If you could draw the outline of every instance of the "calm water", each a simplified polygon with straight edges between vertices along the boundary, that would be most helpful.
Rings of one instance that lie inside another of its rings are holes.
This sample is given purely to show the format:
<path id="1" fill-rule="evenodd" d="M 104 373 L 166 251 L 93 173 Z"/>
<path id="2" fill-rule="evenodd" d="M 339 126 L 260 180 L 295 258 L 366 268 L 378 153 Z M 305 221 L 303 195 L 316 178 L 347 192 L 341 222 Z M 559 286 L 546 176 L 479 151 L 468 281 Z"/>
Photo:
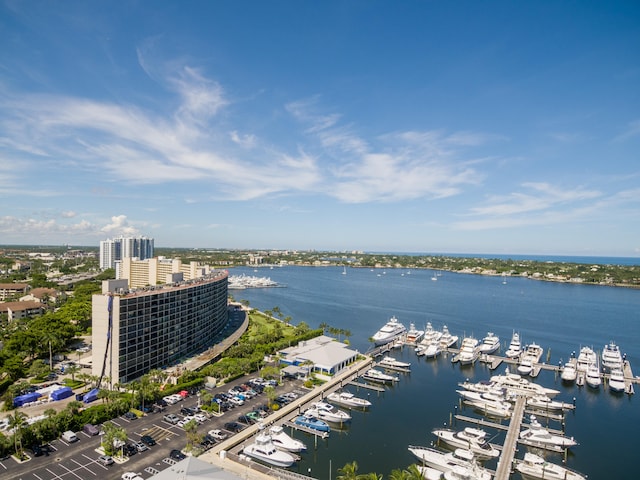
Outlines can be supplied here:
<path id="1" fill-rule="evenodd" d="M 472 334 L 479 338 L 492 331 L 499 335 L 503 346 L 508 343 L 514 330 L 520 332 L 523 343 L 536 342 L 545 348 L 544 359 L 553 364 L 565 361 L 571 353 L 586 345 L 599 352 L 610 339 L 618 343 L 638 375 L 640 371 L 640 291 L 612 287 L 559 284 L 510 277 L 505 285 L 500 278 L 443 272 L 437 281 L 432 281 L 433 272 L 424 270 L 347 269 L 347 276 L 337 267 L 285 267 L 269 269 L 232 268 L 229 273 L 268 276 L 287 287 L 232 291 L 235 298 L 248 300 L 253 307 L 264 310 L 278 306 L 285 316 L 291 316 L 294 324 L 304 321 L 314 328 L 324 321 L 331 326 L 351 330 L 351 347 L 365 352 L 369 347 L 368 338 L 393 315 L 408 327 L 411 321 L 422 329 L 428 320 L 439 330 L 445 323 L 454 335 Z M 336 432 L 303 455 L 298 468 L 301 473 L 310 472 L 316 478 L 336 478 L 336 469 L 353 460 L 358 462 L 360 474 L 374 471 L 387 477 L 393 469 L 403 468 L 416 461 L 407 449 L 408 445 L 430 445 L 434 440 L 431 430 L 446 424 L 458 403 L 457 383 L 466 379 L 487 380 L 492 373 L 482 364 L 463 368 L 442 357 L 434 361 L 417 357 L 410 348 L 406 347 L 393 356 L 412 362 L 412 374 L 402 376 L 399 383 L 382 394 L 361 390 L 357 395 L 368 396 L 374 405 L 369 413 L 356 412 L 350 426 L 342 432 Z M 590 479 L 636 478 L 636 439 L 640 413 L 635 396 L 613 395 L 605 389 L 594 391 L 585 387 L 566 387 L 550 372 L 542 371 L 536 382 L 562 391 L 558 398 L 569 402 L 575 397 L 577 409 L 566 416 L 566 433 L 581 443 L 569 453 L 568 466 L 588 475 Z M 494 442 L 501 443 L 505 434 L 496 432 Z M 297 433 L 311 447 L 314 439 Z M 561 455 L 549 454 L 552 461 L 559 462 Z M 472 410 L 464 409 L 465 415 L 474 416 Z M 550 427 L 560 428 L 559 424 L 551 422 Z M 495 462 L 486 465 L 495 469 Z"/>

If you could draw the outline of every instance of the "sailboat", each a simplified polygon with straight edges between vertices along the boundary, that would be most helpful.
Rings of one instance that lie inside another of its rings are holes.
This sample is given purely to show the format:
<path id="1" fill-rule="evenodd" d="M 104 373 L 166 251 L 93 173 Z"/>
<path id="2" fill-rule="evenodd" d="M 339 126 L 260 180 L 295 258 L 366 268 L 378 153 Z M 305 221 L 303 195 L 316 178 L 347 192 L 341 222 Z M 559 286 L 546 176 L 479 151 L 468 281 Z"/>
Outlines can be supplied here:
<path id="1" fill-rule="evenodd" d="M 342 275 L 346 275 L 347 274 L 346 270 L 346 266 L 343 266 L 343 270 Z"/>
<path id="2" fill-rule="evenodd" d="M 506 272 L 503 272 L 502 275 L 502 284 L 507 284 L 506 276 Z"/>
<path id="3" fill-rule="evenodd" d="M 436 281 L 438 280 L 436 272 L 434 271 L 432 276 L 431 279 L 432 281 Z"/>

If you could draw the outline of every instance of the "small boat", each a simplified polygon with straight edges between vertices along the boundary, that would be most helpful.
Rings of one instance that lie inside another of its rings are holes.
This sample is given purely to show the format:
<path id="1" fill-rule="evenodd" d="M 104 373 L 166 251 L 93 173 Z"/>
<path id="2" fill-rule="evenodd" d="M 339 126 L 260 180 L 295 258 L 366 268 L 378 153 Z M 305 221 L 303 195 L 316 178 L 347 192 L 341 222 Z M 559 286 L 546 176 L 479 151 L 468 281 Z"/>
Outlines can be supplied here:
<path id="1" fill-rule="evenodd" d="M 526 346 L 523 356 L 532 360 L 532 363 L 539 363 L 540 360 L 543 354 L 544 350 L 541 346 L 534 342 Z"/>
<path id="2" fill-rule="evenodd" d="M 577 372 L 576 367 L 573 361 L 568 361 L 570 362 L 565 363 L 560 376 L 563 382 L 571 383 L 575 381 L 577 377 Z"/>
<path id="3" fill-rule="evenodd" d="M 300 452 L 306 450 L 306 445 L 301 441 L 292 437 L 285 432 L 282 426 L 278 425 L 272 425 L 268 431 L 274 445 L 278 448 L 286 450 L 292 452 Z"/>
<path id="4" fill-rule="evenodd" d="M 449 348 L 457 344 L 459 337 L 451 334 L 446 325 L 444 325 L 439 340 L 440 345 L 441 349 Z"/>
<path id="5" fill-rule="evenodd" d="M 498 336 L 497 336 L 492 332 L 488 332 L 487 336 L 484 337 L 482 342 L 480 346 L 479 345 L 479 350 L 481 354 L 490 354 L 495 352 L 499 349 L 500 345 L 500 341 Z"/>
<path id="6" fill-rule="evenodd" d="M 400 379 L 396 376 L 389 375 L 385 373 L 375 369 L 368 369 L 363 375 L 363 379 L 370 381 L 387 384 L 392 383 Z"/>
<path id="7" fill-rule="evenodd" d="M 534 396 L 527 397 L 526 404 L 530 408 L 541 411 L 560 411 L 571 410 L 575 408 L 574 404 L 559 401 L 550 399 L 547 395 L 532 395 Z"/>
<path id="8" fill-rule="evenodd" d="M 620 351 L 619 347 L 612 341 L 603 348 L 601 359 L 601 365 L 604 371 L 610 372 L 613 370 L 618 369 L 623 370 L 623 358 Z"/>
<path id="9" fill-rule="evenodd" d="M 478 460 L 487 460 L 499 457 L 500 451 L 494 447 L 486 440 L 487 432 L 481 429 L 471 427 L 467 427 L 460 431 L 448 429 L 437 429 L 433 430 L 434 435 L 441 441 L 453 448 L 465 448 L 471 451 L 475 455 Z"/>
<path id="10" fill-rule="evenodd" d="M 509 346 L 504 355 L 509 358 L 515 358 L 519 357 L 522 353 L 522 347 L 519 334 L 520 333 L 514 332 Z"/>
<path id="11" fill-rule="evenodd" d="M 475 475 L 468 478 L 477 478 L 483 480 L 491 480 L 491 473 L 477 464 L 476 458 L 473 452 L 459 447 L 452 452 L 443 452 L 433 448 L 427 447 L 410 445 L 408 448 L 410 452 L 424 464 L 424 465 L 440 471 L 445 474 L 453 470 L 456 466 L 464 468 Z"/>
<path id="12" fill-rule="evenodd" d="M 401 368 L 405 369 L 410 367 L 411 363 L 407 362 L 403 362 L 389 356 L 384 356 L 378 363 L 379 366 L 384 367 L 397 368 Z"/>
<path id="13" fill-rule="evenodd" d="M 327 399 L 331 401 L 344 407 L 365 409 L 370 407 L 372 405 L 370 401 L 354 396 L 351 392 L 333 392 L 327 395 Z"/>
<path id="14" fill-rule="evenodd" d="M 374 334 L 372 338 L 376 346 L 384 345 L 391 342 L 400 336 L 405 334 L 406 328 L 403 324 L 399 322 L 395 316 L 392 316 L 388 322 Z"/>
<path id="15" fill-rule="evenodd" d="M 593 349 L 585 346 L 581 348 L 577 359 L 577 365 L 576 367 L 578 372 L 586 372 L 589 365 L 597 362 L 597 356 Z"/>
<path id="16" fill-rule="evenodd" d="M 276 448 L 271 437 L 267 432 L 261 431 L 256 437 L 254 442 L 247 446 L 242 451 L 243 454 L 278 467 L 290 467 L 297 459 L 290 453 Z"/>
<path id="17" fill-rule="evenodd" d="M 421 340 L 424 335 L 425 331 L 417 329 L 414 323 L 410 323 L 410 327 L 406 334 L 405 343 L 412 345 L 418 344 L 416 343 Z"/>
<path id="18" fill-rule="evenodd" d="M 399 336 L 394 340 L 391 347 L 395 349 L 403 347 L 405 343 L 403 336 Z"/>
<path id="19" fill-rule="evenodd" d="M 460 351 L 457 357 L 458 362 L 462 365 L 469 365 L 474 363 L 477 359 L 479 355 L 478 344 L 479 343 L 477 339 L 473 337 L 465 337 L 462 342 L 461 346 Z"/>
<path id="20" fill-rule="evenodd" d="M 346 412 L 337 408 L 334 406 L 326 402 L 314 402 L 309 409 L 307 409 L 304 413 L 327 422 L 336 423 L 341 424 L 350 421 L 352 417 Z"/>
<path id="21" fill-rule="evenodd" d="M 557 447 L 566 448 L 577 445 L 577 443 L 571 436 L 571 438 L 560 435 L 552 434 L 538 422 L 535 415 L 530 415 L 530 422 L 527 429 L 523 430 L 520 434 L 520 440 L 521 442 L 531 446 L 542 448 L 552 449 Z"/>
<path id="22" fill-rule="evenodd" d="M 595 389 L 599 388 L 602 382 L 600 374 L 600 370 L 596 363 L 591 363 L 587 368 L 586 373 L 585 380 L 588 386 Z"/>
<path id="23" fill-rule="evenodd" d="M 523 460 L 516 460 L 515 468 L 525 480 L 586 480 L 587 477 L 567 468 L 557 464 L 548 462 L 541 457 L 532 453 L 526 452 Z"/>
<path id="24" fill-rule="evenodd" d="M 609 389 L 613 392 L 624 392 L 626 387 L 624 377 L 623 371 L 620 369 L 615 369 L 611 371 L 609 379 Z"/>
<path id="25" fill-rule="evenodd" d="M 304 414 L 299 416 L 294 419 L 294 423 L 297 425 L 303 426 L 311 429 L 323 432 L 330 432 L 330 428 L 328 424 L 324 421 L 314 417 Z"/>

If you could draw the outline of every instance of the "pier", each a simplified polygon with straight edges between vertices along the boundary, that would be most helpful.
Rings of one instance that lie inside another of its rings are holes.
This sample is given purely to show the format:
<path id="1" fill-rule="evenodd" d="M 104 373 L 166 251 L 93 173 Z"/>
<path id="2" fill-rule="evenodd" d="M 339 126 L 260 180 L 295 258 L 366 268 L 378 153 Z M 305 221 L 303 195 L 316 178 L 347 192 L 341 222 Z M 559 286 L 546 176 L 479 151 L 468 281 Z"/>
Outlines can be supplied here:
<path id="1" fill-rule="evenodd" d="M 525 396 L 519 396 L 515 403 L 513 412 L 498 464 L 494 478 L 496 480 L 508 480 L 511 472 L 511 468 L 516 450 L 516 445 L 519 437 L 526 400 Z"/>

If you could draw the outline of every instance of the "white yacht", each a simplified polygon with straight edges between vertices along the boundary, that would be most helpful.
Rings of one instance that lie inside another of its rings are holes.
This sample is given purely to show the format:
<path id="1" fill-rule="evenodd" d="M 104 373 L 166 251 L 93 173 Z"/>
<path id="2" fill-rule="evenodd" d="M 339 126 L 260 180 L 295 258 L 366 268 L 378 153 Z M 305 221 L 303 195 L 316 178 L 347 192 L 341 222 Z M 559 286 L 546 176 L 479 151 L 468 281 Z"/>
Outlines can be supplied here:
<path id="1" fill-rule="evenodd" d="M 304 412 L 305 414 L 319 419 L 328 422 L 341 424 L 350 421 L 352 417 L 346 412 L 337 408 L 334 406 L 326 402 L 314 402 L 309 409 Z"/>
<path id="2" fill-rule="evenodd" d="M 449 348 L 455 345 L 458 341 L 459 337 L 451 334 L 448 329 L 447 325 L 444 325 L 439 340 L 440 345 L 441 349 Z"/>
<path id="3" fill-rule="evenodd" d="M 574 404 L 564 402 L 551 399 L 545 395 L 536 394 L 527 398 L 526 403 L 527 406 L 533 409 L 541 411 L 560 411 L 571 410 L 575 408 Z"/>
<path id="4" fill-rule="evenodd" d="M 593 349 L 586 346 L 581 348 L 577 360 L 577 364 L 576 369 L 577 367 L 578 372 L 586 372 L 589 365 L 597 362 L 597 356 Z"/>
<path id="5" fill-rule="evenodd" d="M 435 330 L 431 322 L 427 322 L 427 323 L 422 339 L 420 343 L 423 345 L 428 345 L 434 342 L 439 341 L 442 336 L 442 332 Z"/>
<path id="6" fill-rule="evenodd" d="M 344 407 L 360 409 L 364 409 L 368 408 L 372 405 L 370 401 L 355 396 L 351 393 L 342 391 L 343 392 L 333 392 L 329 394 L 326 398 L 330 401 L 340 405 Z"/>
<path id="7" fill-rule="evenodd" d="M 495 375 L 490 378 L 490 382 L 496 384 L 509 390 L 510 393 L 537 393 L 546 395 L 551 398 L 553 398 L 561 392 L 558 390 L 544 387 L 530 381 L 518 374 L 508 373 L 508 366 L 504 375 Z"/>
<path id="8" fill-rule="evenodd" d="M 622 370 L 623 366 L 623 359 L 619 347 L 612 341 L 604 347 L 602 352 L 601 361 L 601 365 L 604 370 L 610 372 L 613 370 L 618 369 Z"/>
<path id="9" fill-rule="evenodd" d="M 488 332 L 487 336 L 484 337 L 482 342 L 479 348 L 480 354 L 490 354 L 495 352 L 499 349 L 500 345 L 500 341 L 499 337 L 492 332 Z"/>
<path id="10" fill-rule="evenodd" d="M 456 431 L 449 429 L 437 429 L 433 430 L 434 435 L 441 441 L 454 448 L 465 448 L 469 450 L 475 455 L 478 460 L 487 460 L 499 457 L 500 451 L 494 447 L 486 440 L 487 432 L 481 429 L 470 427 L 466 427 L 464 430 Z"/>
<path id="11" fill-rule="evenodd" d="M 517 368 L 518 373 L 522 375 L 529 375 L 531 372 L 533 368 L 533 362 L 531 358 L 526 357 L 521 360 L 521 361 Z"/>
<path id="12" fill-rule="evenodd" d="M 458 353 L 457 359 L 461 365 L 466 365 L 473 364 L 477 359 L 479 355 L 478 344 L 479 343 L 477 339 L 473 337 L 465 337 L 462 342 L 459 354 Z"/>
<path id="13" fill-rule="evenodd" d="M 542 347 L 534 342 L 526 346 L 524 353 L 524 357 L 530 358 L 533 363 L 539 363 L 544 351 Z"/>
<path id="14" fill-rule="evenodd" d="M 363 379 L 379 383 L 383 383 L 387 384 L 392 383 L 399 380 L 398 376 L 394 376 L 386 374 L 385 373 L 375 369 L 368 369 L 363 375 Z"/>
<path id="15" fill-rule="evenodd" d="M 586 373 L 585 380 L 588 386 L 595 389 L 599 388 L 602 382 L 600 374 L 600 370 L 597 363 L 591 363 L 587 368 Z"/>
<path id="16" fill-rule="evenodd" d="M 530 415 L 530 422 L 527 428 L 520 433 L 520 441 L 528 445 L 540 448 L 554 449 L 558 447 L 562 448 L 566 448 L 577 445 L 577 442 L 572 437 L 570 438 L 564 436 L 551 433 L 539 423 L 535 415 Z"/>
<path id="17" fill-rule="evenodd" d="M 384 356 L 377 364 L 382 367 L 399 368 L 405 369 L 410 367 L 411 363 L 407 362 L 403 362 L 389 356 Z"/>
<path id="18" fill-rule="evenodd" d="M 395 316 L 392 316 L 388 322 L 373 335 L 373 340 L 376 346 L 384 345 L 394 340 L 398 337 L 406 333 L 406 328 L 403 324 L 399 322 Z"/>
<path id="19" fill-rule="evenodd" d="M 424 356 L 427 358 L 434 358 L 441 353 L 441 348 L 440 343 L 436 341 L 426 346 L 420 345 L 416 348 L 416 354 L 419 356 Z"/>
<path id="20" fill-rule="evenodd" d="M 468 469 L 476 474 L 478 479 L 491 480 L 491 475 L 488 470 L 481 467 L 477 464 L 475 455 L 469 450 L 458 448 L 453 452 L 443 452 L 429 447 L 417 446 L 408 446 L 409 451 L 425 465 L 445 473 L 452 471 L 457 466 Z"/>
<path id="21" fill-rule="evenodd" d="M 272 440 L 271 436 L 266 431 L 261 431 L 255 438 L 254 442 L 247 446 L 242 451 L 243 454 L 278 467 L 290 467 L 297 459 L 289 452 L 277 449 Z"/>
<path id="22" fill-rule="evenodd" d="M 525 480 L 586 480 L 587 477 L 567 468 L 557 464 L 548 462 L 541 457 L 532 453 L 526 452 L 523 460 L 517 460 L 515 468 Z"/>
<path id="23" fill-rule="evenodd" d="M 520 356 L 522 352 L 522 347 L 519 334 L 520 333 L 514 332 L 509 346 L 504 355 L 509 358 L 516 358 Z"/>
<path id="24" fill-rule="evenodd" d="M 614 392 L 624 392 L 626 387 L 625 388 L 624 374 L 621 369 L 615 369 L 611 371 L 609 379 L 609 389 Z"/>
<path id="25" fill-rule="evenodd" d="M 465 390 L 458 390 L 459 395 L 463 398 L 464 403 L 473 407 L 478 411 L 486 415 L 495 417 L 506 418 L 510 417 L 512 412 L 511 404 L 505 401 L 503 396 L 499 394 L 488 392 L 482 393 Z"/>
<path id="26" fill-rule="evenodd" d="M 575 364 L 573 361 L 568 361 L 570 362 L 565 363 L 560 376 L 563 382 L 571 383 L 575 381 L 577 377 L 577 372 Z"/>
<path id="27" fill-rule="evenodd" d="M 271 437 L 273 444 L 278 448 L 286 450 L 292 452 L 300 452 L 306 450 L 306 445 L 301 441 L 292 437 L 285 432 L 282 426 L 278 425 L 272 425 L 269 429 L 268 433 Z"/>
<path id="28" fill-rule="evenodd" d="M 414 323 L 410 323 L 410 327 L 406 334 L 405 342 L 410 345 L 415 345 L 423 338 L 425 331 L 417 329 Z"/>
<path id="29" fill-rule="evenodd" d="M 445 480 L 487 480 L 492 478 L 490 473 L 483 468 L 476 465 L 469 467 L 464 467 L 456 464 L 452 469 L 444 473 L 441 477 Z"/>

